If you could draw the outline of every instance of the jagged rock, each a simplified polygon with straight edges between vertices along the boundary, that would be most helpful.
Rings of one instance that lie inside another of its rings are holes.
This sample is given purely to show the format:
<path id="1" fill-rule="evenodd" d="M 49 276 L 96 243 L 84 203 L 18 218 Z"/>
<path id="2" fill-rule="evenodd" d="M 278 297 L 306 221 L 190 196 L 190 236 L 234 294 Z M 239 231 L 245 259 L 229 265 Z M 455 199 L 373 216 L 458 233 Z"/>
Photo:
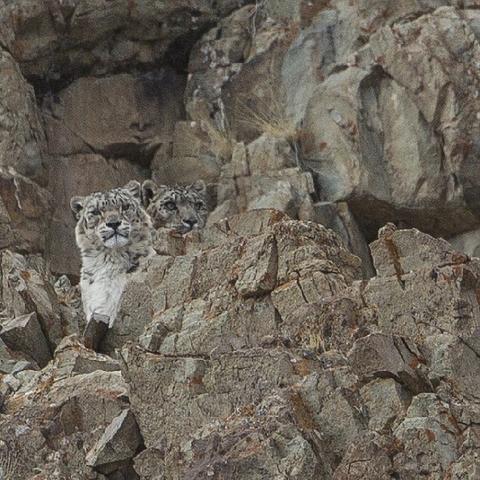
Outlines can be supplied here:
<path id="1" fill-rule="evenodd" d="M 475 186 L 477 182 L 471 166 L 471 152 L 461 146 L 474 144 L 472 134 L 478 127 L 475 104 L 476 80 L 467 73 L 480 54 L 480 49 L 471 26 L 472 19 L 466 19 L 454 8 L 440 8 L 434 12 L 395 26 L 385 26 L 372 35 L 366 49 L 370 54 L 370 59 L 329 76 L 311 96 L 304 124 L 310 139 L 305 162 L 317 172 L 325 189 L 323 193 L 328 201 L 347 200 L 355 216 L 370 233 L 379 226 L 378 219 L 404 219 L 420 228 L 440 234 L 455 233 L 461 224 L 463 228 L 476 225 Z M 361 168 L 361 158 L 367 158 L 369 167 Z M 439 143 L 435 132 L 440 132 L 446 139 Z M 457 119 L 454 110 L 459 107 L 463 114 Z M 443 156 L 447 159 L 449 167 L 443 170 Z M 457 189 L 456 182 L 465 187 Z M 453 52 L 465 52 L 463 56 Z M 370 218 L 369 211 L 376 215 Z"/>
<path id="2" fill-rule="evenodd" d="M 46 234 L 51 207 L 51 197 L 47 191 L 32 181 L 10 169 L 0 168 L 0 248 L 8 248 L 19 251 L 36 252 L 43 252 L 45 248 Z"/>
<path id="3" fill-rule="evenodd" d="M 286 454 L 280 464 L 281 471 L 290 472 L 291 478 L 314 478 L 315 474 L 323 470 L 323 465 L 316 460 L 309 444 L 292 424 L 286 409 L 276 401 L 262 401 L 262 392 L 281 391 L 283 382 L 289 383 L 299 377 L 292 371 L 295 367 L 282 352 L 272 352 L 266 356 L 256 356 L 261 351 L 240 354 L 221 356 L 216 360 L 205 360 L 200 370 L 187 360 L 162 358 L 154 355 L 142 353 L 139 349 L 129 349 L 126 353 L 130 379 L 135 385 L 132 403 L 146 446 L 159 464 L 163 464 L 162 444 L 166 442 L 170 449 L 176 444 L 188 462 L 182 469 L 185 478 L 208 478 L 214 475 L 244 475 L 240 478 L 252 478 L 265 468 L 270 472 L 274 472 L 280 461 L 275 452 L 268 447 L 270 437 L 283 444 Z M 151 389 L 158 381 L 164 386 L 164 395 L 168 392 L 175 396 L 166 401 L 161 416 L 152 421 L 147 419 L 148 404 L 158 401 Z M 184 408 L 197 412 L 190 418 L 188 429 L 179 429 L 177 424 Z M 179 469 L 170 460 L 171 453 L 167 452 L 165 459 L 165 477 Z M 231 462 L 224 462 L 218 451 L 230 449 Z M 214 419 L 226 418 L 224 427 Z M 252 444 L 259 445 L 258 449 L 250 449 Z M 172 382 L 176 384 L 175 392 L 171 390 Z M 196 387 L 203 386 L 200 393 Z M 230 382 L 235 378 L 235 386 Z"/>
<path id="4" fill-rule="evenodd" d="M 13 373 L 18 370 L 19 366 L 24 365 L 29 365 L 31 369 L 39 368 L 32 360 L 27 360 L 22 352 L 17 351 L 8 347 L 5 343 L 0 336 L 0 373 Z"/>
<path id="5" fill-rule="evenodd" d="M 44 174 L 43 156 L 46 147 L 45 136 L 33 89 L 23 77 L 19 67 L 12 56 L 3 47 L 0 51 L 0 76 L 2 80 L 2 86 L 0 96 L 0 169 L 10 167 L 20 175 L 39 178 Z M 0 9 L 0 16 L 4 13 L 5 5 Z M 3 184 L 0 191 L 5 190 Z"/>
<path id="6" fill-rule="evenodd" d="M 371 334 L 356 341 L 352 349 L 349 353 L 348 358 L 356 373 L 368 379 L 375 378 L 390 377 L 401 383 L 405 384 L 409 389 L 415 393 L 423 391 L 429 391 L 431 388 L 427 379 L 425 379 L 421 367 L 425 360 L 417 349 L 413 343 L 409 342 L 405 339 L 381 334 Z"/>
<path id="7" fill-rule="evenodd" d="M 478 288 L 478 273 L 480 265 L 476 259 L 471 260 L 465 255 L 453 250 L 449 244 L 441 239 L 435 239 L 414 229 L 410 230 L 396 230 L 387 238 L 380 238 L 371 245 L 373 260 L 379 275 L 370 281 L 362 293 L 367 302 L 378 306 L 378 324 L 383 332 L 413 338 L 420 341 L 430 335 L 447 332 L 467 338 L 477 332 L 480 325 L 476 293 Z"/>
<path id="8" fill-rule="evenodd" d="M 117 370 L 118 362 L 84 348 L 74 336 L 64 340 L 56 350 L 54 359 L 44 371 L 28 370 L 11 374 L 1 385 L 5 411 L 16 419 L 19 410 L 38 414 L 50 405 L 46 430 L 49 446 L 37 446 L 39 452 L 54 448 L 68 453 L 79 472 L 99 471 L 120 478 L 134 478 L 133 464 L 140 478 L 256 478 L 261 475 L 300 479 L 362 477 L 382 478 L 386 475 L 411 475 L 419 469 L 433 475 L 443 473 L 450 462 L 453 472 L 472 469 L 475 431 L 465 431 L 480 421 L 480 410 L 473 399 L 478 387 L 477 311 L 474 307 L 480 268 L 465 256 L 452 263 L 453 252 L 447 244 L 413 230 L 385 230 L 372 248 L 379 275 L 371 280 L 362 280 L 358 259 L 346 251 L 337 235 L 316 224 L 291 220 L 279 211 L 261 210 L 238 215 L 181 239 L 166 254 L 153 257 L 127 286 L 118 319 L 103 345 L 110 352 L 128 342 L 118 354 L 125 383 Z M 136 438 L 115 427 L 127 418 L 127 382 L 130 405 L 146 450 L 137 455 L 138 442 L 124 450 L 112 445 Z M 398 262 L 410 270 L 399 277 L 384 249 L 386 241 L 398 243 Z M 69 470 L 59 459 L 42 462 L 45 472 Z M 462 297 L 471 307 L 462 318 L 454 319 Z M 423 323 L 394 321 L 414 314 L 422 315 Z M 106 398 L 110 398 L 108 420 L 101 412 Z M 438 446 L 428 442 L 432 434 L 444 442 Z M 85 447 L 79 452 L 73 440 L 81 440 Z M 413 455 L 418 451 L 426 453 L 421 459 Z"/>
<path id="9" fill-rule="evenodd" d="M 360 35 L 365 33 L 360 31 L 359 24 L 358 6 L 347 1 L 339 0 L 327 8 L 313 2 L 304 2 L 304 13 L 303 22 L 305 26 L 294 39 L 284 56 L 281 68 L 281 80 L 285 90 L 285 101 L 288 112 L 296 122 L 301 122 L 305 116 L 305 110 L 319 83 L 331 74 L 337 64 L 345 63 L 349 55 L 361 46 Z"/>
<path id="10" fill-rule="evenodd" d="M 69 324 L 65 321 L 72 317 L 63 317 L 53 286 L 53 279 L 48 273 L 43 259 L 39 255 L 25 256 L 5 250 L 0 254 L 1 264 L 1 274 L 2 288 L 0 292 L 0 298 L 4 307 L 3 315 L 7 318 L 17 317 L 35 312 L 42 329 L 50 347 L 56 346 L 64 335 L 78 331 L 78 325 Z"/>
<path id="11" fill-rule="evenodd" d="M 86 348 L 75 335 L 64 338 L 55 351 L 55 363 L 58 369 L 61 369 L 65 375 L 87 374 L 98 370 L 107 371 L 115 371 L 120 370 L 120 365 L 117 361 L 108 356 L 99 354 L 94 352 L 90 349 Z"/>
<path id="12" fill-rule="evenodd" d="M 298 428 L 291 426 L 286 401 L 278 397 L 269 396 L 257 407 L 247 408 L 233 415 L 225 421 L 210 425 L 182 447 L 182 454 L 189 460 L 184 474 L 186 478 L 206 479 L 211 478 L 239 478 L 252 479 L 260 475 L 271 478 L 312 479 L 317 475 L 325 474 L 328 469 L 315 455 L 314 450 L 319 445 L 312 446 L 310 442 L 302 436 Z M 223 455 L 228 455 L 230 461 L 224 462 Z M 269 440 L 270 435 L 275 438 L 275 443 Z"/>
<path id="13" fill-rule="evenodd" d="M 457 456 L 457 445 L 456 438 L 459 433 L 458 427 L 450 418 L 448 405 L 438 400 L 434 394 L 423 394 L 414 398 L 404 421 L 394 430 L 394 435 L 403 445 L 402 451 L 394 457 L 395 470 L 401 475 L 406 477 L 427 471 L 433 478 L 446 473 Z"/>
<path id="14" fill-rule="evenodd" d="M 468 398 L 476 392 L 478 388 L 478 373 L 480 370 L 480 344 L 476 337 L 467 337 L 461 338 L 446 333 L 429 336 L 425 343 L 426 351 L 428 355 L 430 365 L 429 378 L 436 385 L 446 383 L 446 385 L 442 387 L 459 397 L 464 397 Z"/>
<path id="15" fill-rule="evenodd" d="M 211 112 L 216 118 L 216 122 L 220 127 L 225 127 L 225 113 L 221 107 L 222 103 L 221 99 L 222 87 L 242 68 L 239 64 L 248 54 L 249 45 L 251 41 L 248 30 L 253 8 L 249 5 L 236 11 L 209 32 L 195 45 L 189 60 L 189 70 L 192 74 L 187 83 L 186 97 L 186 108 L 191 118 L 196 122 L 209 121 Z"/>
<path id="16" fill-rule="evenodd" d="M 281 335 L 276 323 L 281 322 L 278 316 L 287 318 L 288 312 L 279 305 L 284 302 L 287 308 L 297 308 L 304 303 L 313 303 L 342 290 L 359 274 L 359 260 L 345 250 L 338 238 L 321 226 L 288 220 L 278 212 L 265 210 L 230 218 L 227 225 L 211 226 L 200 233 L 200 238 L 206 245 L 193 238 L 185 239 L 185 255 L 174 257 L 160 256 L 152 259 L 145 273 L 139 272 L 126 287 L 117 320 L 108 333 L 103 346 L 104 351 L 111 352 L 129 340 L 137 341 L 142 332 L 142 344 L 149 350 L 166 354 L 206 355 L 215 350 L 224 352 L 244 347 L 259 346 L 268 335 Z M 289 298 L 289 287 L 298 285 L 296 300 Z M 235 285 L 235 291 L 231 291 L 230 285 Z M 267 297 L 272 291 L 272 301 Z"/>
<path id="17" fill-rule="evenodd" d="M 94 467 L 97 470 L 107 474 L 111 473 L 118 469 L 126 462 L 135 456 L 137 450 L 141 444 L 142 440 L 135 418 L 129 409 L 123 411 L 120 415 L 114 418 L 92 450 L 87 453 L 86 460 L 87 465 Z"/>
<path id="18" fill-rule="evenodd" d="M 65 75 L 77 75 L 81 72 L 92 71 L 97 75 L 127 66 L 134 68 L 155 64 L 166 56 L 177 62 L 183 62 L 185 51 L 218 16 L 226 14 L 238 5 L 236 1 L 220 2 L 214 6 L 198 1 L 191 3 L 172 1 L 160 4 L 150 0 L 133 3 L 123 0 L 115 0 L 106 5 L 99 1 L 72 0 L 67 2 L 51 1 L 39 3 L 33 0 L 22 0 L 2 7 L 0 19 L 0 30 L 2 34 L 2 45 L 10 51 L 20 64 L 24 73 L 28 76 L 55 78 Z M 183 45 L 182 40 L 187 36 L 187 45 Z"/>
<path id="19" fill-rule="evenodd" d="M 358 394 L 358 378 L 352 371 L 350 366 L 326 369 L 325 371 L 314 371 L 315 362 L 304 361 L 298 362 L 297 369 L 305 375 L 301 383 L 296 386 L 291 397 L 293 411 L 298 415 L 302 415 L 304 419 L 312 430 L 318 432 L 323 444 L 323 460 L 333 468 L 337 465 L 350 445 L 357 442 L 365 430 L 365 421 L 362 402 Z"/>
<path id="20" fill-rule="evenodd" d="M 362 269 L 365 278 L 371 278 L 375 276 L 375 272 L 369 248 L 357 221 L 352 214 L 347 202 L 318 202 L 313 205 L 314 215 L 313 220 L 332 230 L 340 236 L 350 251 L 362 259 Z"/>
<path id="21" fill-rule="evenodd" d="M 360 391 L 364 404 L 368 410 L 369 422 L 369 428 L 374 431 L 379 432 L 390 427 L 397 417 L 403 417 L 410 402 L 410 396 L 406 389 L 393 379 L 385 378 L 387 379 L 378 379 L 365 385 Z"/>
<path id="22" fill-rule="evenodd" d="M 0 337 L 11 349 L 21 351 L 36 362 L 40 367 L 44 367 L 48 363 L 52 357 L 47 341 L 43 333 L 35 312 L 2 322 L 0 333 Z"/>
<path id="23" fill-rule="evenodd" d="M 270 292 L 275 288 L 277 281 L 276 277 L 278 265 L 276 241 L 274 236 L 270 235 L 261 235 L 252 242 L 247 243 L 244 251 L 238 261 L 238 269 L 242 268 L 242 273 L 236 281 L 235 286 L 239 294 L 243 297 L 247 297 L 252 295 L 259 296 Z"/>
<path id="24" fill-rule="evenodd" d="M 371 250 L 375 268 L 379 277 L 394 276 L 394 275 L 401 276 L 415 270 L 420 270 L 424 268 L 441 267 L 452 265 L 458 265 L 465 262 L 467 259 L 465 255 L 454 251 L 449 243 L 442 239 L 437 239 L 415 229 L 397 230 L 387 237 L 381 238 L 371 244 Z"/>
<path id="25" fill-rule="evenodd" d="M 159 273 L 158 269 L 152 267 L 151 275 L 147 275 L 142 272 L 136 272 L 126 286 L 122 296 L 120 308 L 115 321 L 112 327 L 102 333 L 103 337 L 97 344 L 101 350 L 111 354 L 115 349 L 120 347 L 126 342 L 130 340 L 136 340 L 143 332 L 146 326 L 151 321 L 154 310 L 153 305 L 152 292 L 155 288 L 149 280 L 153 279 L 154 275 Z M 161 264 L 163 259 L 158 259 Z M 156 258 L 151 263 L 155 263 Z"/>
<path id="26" fill-rule="evenodd" d="M 480 273 L 475 232 L 479 225 L 478 166 L 480 23 L 478 0 L 408 0 L 264 1 L 224 0 L 220 2 L 129 0 L 21 0 L 0 5 L 0 70 L 3 74 L 0 104 L 0 242 L 1 255 L 0 324 L 36 317 L 55 357 L 41 371 L 34 360 L 0 342 L 0 466 L 6 449 L 19 456 L 15 478 L 38 480 L 291 479 L 472 479 L 479 475 Z M 100 347 L 112 357 L 89 350 L 78 339 L 84 325 L 75 283 L 78 271 L 68 197 L 152 176 L 159 183 L 186 183 L 202 177 L 208 182 L 212 211 L 207 228 L 181 237 L 159 231 L 155 256 L 127 285 L 118 318 Z M 451 239 L 463 254 L 426 233 Z M 48 269 L 62 275 L 54 291 Z M 388 221 L 371 246 L 372 264 L 366 245 Z M 36 103 L 43 114 L 47 144 Z M 332 228 L 339 236 L 307 219 Z"/>
<path id="27" fill-rule="evenodd" d="M 85 453 L 92 448 L 101 437 L 107 426 L 127 407 L 127 387 L 119 372 L 96 371 L 86 374 L 68 374 L 61 364 L 57 367 L 54 360 L 43 370 L 20 380 L 21 386 L 17 391 L 6 397 L 0 425 L 0 437 L 12 451 L 16 453 L 18 464 L 17 478 L 30 478 L 35 467 L 48 478 L 74 478 L 76 474 L 81 478 L 95 478 L 94 473 L 85 463 Z M 16 375 L 17 379 L 21 373 Z"/>

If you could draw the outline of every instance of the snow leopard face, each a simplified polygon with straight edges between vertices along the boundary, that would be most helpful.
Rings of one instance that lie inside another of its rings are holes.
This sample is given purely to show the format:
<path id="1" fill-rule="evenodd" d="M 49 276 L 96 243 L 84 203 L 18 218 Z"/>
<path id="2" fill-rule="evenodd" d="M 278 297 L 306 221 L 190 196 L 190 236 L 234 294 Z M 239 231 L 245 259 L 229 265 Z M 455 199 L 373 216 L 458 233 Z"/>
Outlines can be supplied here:
<path id="1" fill-rule="evenodd" d="M 76 233 L 77 243 L 81 251 L 90 250 L 113 249 L 117 250 L 138 244 L 148 242 L 151 232 L 151 222 L 141 204 L 141 186 L 139 182 L 132 181 L 122 188 L 116 188 L 106 192 L 96 192 L 84 197 L 72 197 L 70 204 L 77 220 Z"/>
<path id="2" fill-rule="evenodd" d="M 206 187 L 204 182 L 200 180 L 191 185 L 183 187 L 179 186 L 172 187 L 163 185 L 159 186 L 151 180 L 146 180 L 142 186 L 142 200 L 147 212 L 151 218 L 155 229 L 162 227 L 169 228 L 181 234 L 184 234 L 194 229 L 199 229 L 204 227 L 207 219 L 208 213 L 206 198 Z"/>

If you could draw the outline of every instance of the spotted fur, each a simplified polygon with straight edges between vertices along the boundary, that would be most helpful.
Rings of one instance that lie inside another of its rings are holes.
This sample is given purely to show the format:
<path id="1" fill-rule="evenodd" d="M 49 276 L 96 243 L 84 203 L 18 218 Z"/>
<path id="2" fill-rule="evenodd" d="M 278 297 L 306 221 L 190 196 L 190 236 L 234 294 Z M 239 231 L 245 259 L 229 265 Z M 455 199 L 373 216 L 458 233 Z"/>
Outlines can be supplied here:
<path id="1" fill-rule="evenodd" d="M 82 264 L 80 285 L 84 310 L 88 323 L 93 314 L 109 316 L 109 326 L 111 327 L 117 315 L 121 296 L 129 273 L 137 269 L 141 260 L 152 254 L 152 225 L 149 217 L 141 204 L 141 184 L 132 180 L 124 188 L 118 188 L 105 192 L 97 192 L 85 197 L 72 197 L 70 204 L 77 220 L 75 232 L 77 244 L 81 254 Z"/>
<path id="2" fill-rule="evenodd" d="M 185 186 L 176 186 L 172 187 L 164 185 L 159 186 L 151 180 L 146 180 L 142 186 L 142 196 L 143 204 L 151 218 L 155 229 L 163 227 L 172 229 L 179 233 L 183 234 L 195 229 L 199 229 L 204 227 L 208 216 L 208 211 L 206 197 L 206 187 L 204 182 L 200 180 L 191 185 Z"/>

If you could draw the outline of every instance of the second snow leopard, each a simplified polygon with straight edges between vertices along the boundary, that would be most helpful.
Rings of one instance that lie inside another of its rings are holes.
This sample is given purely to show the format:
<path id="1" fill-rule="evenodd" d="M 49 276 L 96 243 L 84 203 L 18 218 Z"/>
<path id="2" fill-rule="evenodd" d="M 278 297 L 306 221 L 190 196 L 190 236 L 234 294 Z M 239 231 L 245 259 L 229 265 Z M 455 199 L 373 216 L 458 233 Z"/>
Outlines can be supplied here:
<path id="1" fill-rule="evenodd" d="M 208 212 L 206 197 L 206 185 L 201 179 L 192 184 L 187 186 L 175 186 L 157 185 L 153 180 L 146 180 L 142 186 L 142 196 L 143 204 L 147 212 L 151 218 L 155 229 L 162 228 L 169 228 L 181 234 L 185 234 L 194 229 L 200 229 L 204 227 L 206 223 Z"/>

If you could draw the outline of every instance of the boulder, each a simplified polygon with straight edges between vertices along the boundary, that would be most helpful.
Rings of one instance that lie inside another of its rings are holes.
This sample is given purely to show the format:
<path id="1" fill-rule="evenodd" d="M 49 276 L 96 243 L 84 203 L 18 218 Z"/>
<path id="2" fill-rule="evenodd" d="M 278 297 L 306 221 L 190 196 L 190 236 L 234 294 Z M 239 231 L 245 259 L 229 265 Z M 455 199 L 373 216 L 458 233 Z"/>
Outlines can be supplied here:
<path id="1" fill-rule="evenodd" d="M 150 480 L 165 480 L 165 473 L 163 463 L 164 458 L 161 450 L 151 448 L 147 448 L 134 458 L 135 470 L 139 475 L 141 479 Z"/>
<path id="2" fill-rule="evenodd" d="M 425 391 L 430 391 L 432 387 L 424 376 L 421 366 L 426 361 L 415 348 L 413 344 L 401 338 L 379 334 L 371 334 L 356 341 L 348 356 L 348 359 L 356 373 L 364 379 L 383 378 L 392 378 L 402 384 L 415 393 Z"/>
<path id="3" fill-rule="evenodd" d="M 70 376 L 74 375 L 91 373 L 98 370 L 105 371 L 116 371 L 120 370 L 119 362 L 108 356 L 97 353 L 85 347 L 76 334 L 63 339 L 54 352 L 56 368 L 63 373 L 62 374 Z"/>
<path id="4" fill-rule="evenodd" d="M 74 315 L 65 315 L 59 304 L 53 285 L 53 279 L 48 272 L 43 258 L 38 255 L 23 256 L 5 249 L 0 255 L 1 275 L 1 282 L 0 299 L 4 307 L 3 315 L 8 319 L 30 314 L 34 312 L 44 334 L 47 339 L 49 347 L 52 351 L 65 335 L 78 332 L 79 327 L 77 323 L 78 318 Z"/>
<path id="5" fill-rule="evenodd" d="M 59 478 L 94 477 L 95 473 L 85 462 L 85 454 L 99 441 L 108 425 L 127 407 L 127 393 L 126 386 L 119 372 L 107 372 L 99 370 L 86 374 L 68 374 L 61 368 L 57 370 L 54 360 L 46 368 L 27 379 L 20 381 L 21 387 L 6 398 L 0 422 L 0 434 L 3 444 L 16 455 L 17 467 L 15 474 L 24 478 L 29 478 L 33 471 L 40 471 L 47 478 L 53 478 L 56 474 Z"/>
<path id="6" fill-rule="evenodd" d="M 381 28 L 371 36 L 361 55 L 352 58 L 341 71 L 334 71 L 313 91 L 305 111 L 304 126 L 307 139 L 304 150 L 305 162 L 318 176 L 324 201 L 347 201 L 355 216 L 372 239 L 379 220 L 404 220 L 425 231 L 443 235 L 452 234 L 476 225 L 475 174 L 471 166 L 474 153 L 474 132 L 478 128 L 476 114 L 476 80 L 468 73 L 480 52 L 473 25 L 474 11 L 465 19 L 456 9 L 444 7 L 411 21 Z M 459 118 L 455 113 L 457 107 L 463 112 Z"/>
<path id="7" fill-rule="evenodd" d="M 43 333 L 35 312 L 21 316 L 1 324 L 0 337 L 7 346 L 14 350 L 21 351 L 36 362 L 40 367 L 44 367 L 48 363 L 52 357 L 48 343 Z"/>
<path id="8" fill-rule="evenodd" d="M 34 369 L 38 367 L 35 362 L 31 360 L 27 360 L 25 356 L 22 352 L 9 348 L 6 343 L 2 340 L 0 340 L 0 374 L 8 374 L 23 369 L 23 367 L 30 368 Z"/>
<path id="9" fill-rule="evenodd" d="M 130 410 L 126 409 L 118 416 L 114 418 L 101 437 L 91 450 L 87 453 L 86 460 L 87 464 L 104 473 L 111 473 L 118 469 L 123 464 L 135 456 L 137 450 L 140 446 L 142 441 L 137 424 L 133 415 Z"/>
<path id="10" fill-rule="evenodd" d="M 397 418 L 403 418 L 410 403 L 411 397 L 407 390 L 394 380 L 390 378 L 381 379 L 381 378 L 369 383 L 360 389 L 360 393 L 363 401 L 368 410 L 369 422 L 369 429 L 377 432 L 381 432 L 390 428 Z"/>
<path id="11" fill-rule="evenodd" d="M 381 480 L 387 478 L 395 472 L 392 464 L 391 455 L 391 450 L 395 451 L 395 447 L 394 442 L 389 439 L 374 433 L 367 433 L 356 442 L 350 446 L 333 476 L 333 480 L 344 480 L 342 479 L 361 480 L 367 478 L 374 480 Z"/>

